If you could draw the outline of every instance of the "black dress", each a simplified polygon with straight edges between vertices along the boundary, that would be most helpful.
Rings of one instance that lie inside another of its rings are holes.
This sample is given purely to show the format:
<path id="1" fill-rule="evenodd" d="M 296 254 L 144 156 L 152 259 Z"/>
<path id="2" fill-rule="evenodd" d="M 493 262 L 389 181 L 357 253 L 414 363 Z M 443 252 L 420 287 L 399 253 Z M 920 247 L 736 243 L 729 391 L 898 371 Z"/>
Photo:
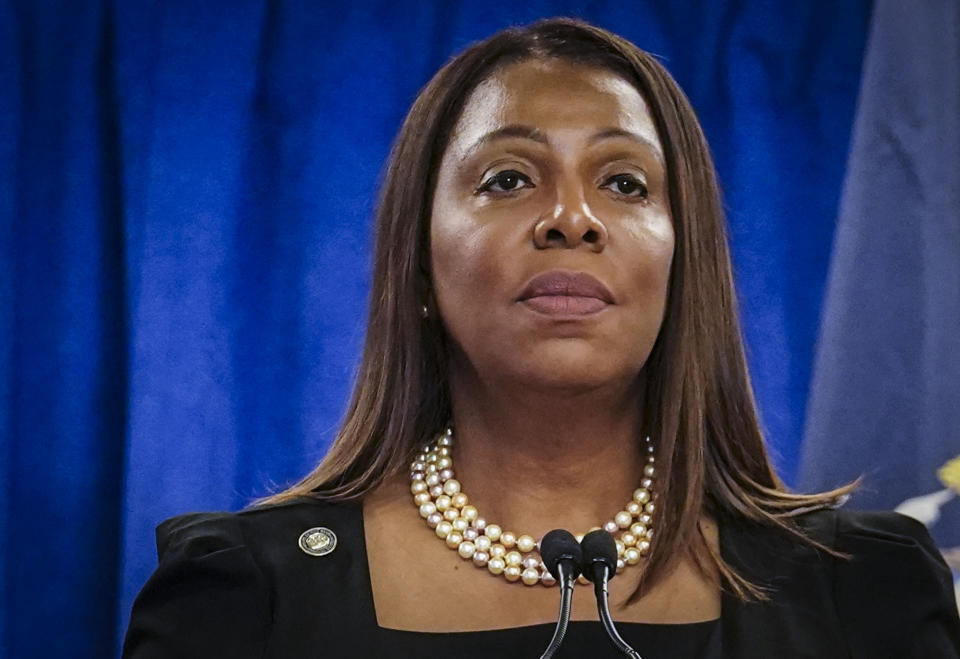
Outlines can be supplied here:
<path id="1" fill-rule="evenodd" d="M 171 518 L 157 528 L 159 566 L 134 603 L 122 656 L 132 659 L 226 657 L 233 659 L 321 657 L 538 657 L 551 637 L 551 624 L 492 631 L 430 634 L 382 629 L 377 625 L 369 579 L 361 507 L 356 504 L 328 504 L 305 498 L 293 502 L 232 513 L 201 513 Z M 720 520 L 720 538 L 723 557 L 748 578 L 769 588 L 768 602 L 744 603 L 724 594 L 720 620 L 686 625 L 617 624 L 622 635 L 647 659 L 796 659 L 960 659 L 960 627 L 950 573 L 922 525 L 893 513 L 856 513 L 830 510 L 806 514 L 799 520 L 818 540 L 850 555 L 850 560 L 837 559 L 815 551 L 775 530 Z M 559 657 L 619 657 L 598 622 L 573 622 Z M 298 547 L 300 533 L 314 527 L 326 527 L 337 535 L 337 547 L 325 557 L 310 556 Z"/>

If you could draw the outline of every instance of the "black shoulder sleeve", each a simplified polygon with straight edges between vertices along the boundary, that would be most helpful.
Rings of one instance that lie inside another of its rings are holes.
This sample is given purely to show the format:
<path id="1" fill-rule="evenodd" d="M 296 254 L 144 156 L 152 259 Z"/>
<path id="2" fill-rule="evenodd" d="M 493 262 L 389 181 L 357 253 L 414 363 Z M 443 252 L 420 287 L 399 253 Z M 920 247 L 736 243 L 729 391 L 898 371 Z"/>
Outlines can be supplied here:
<path id="1" fill-rule="evenodd" d="M 266 645 L 270 614 L 269 587 L 245 542 L 237 515 L 226 513 L 196 513 L 172 518 L 157 527 L 158 566 L 135 600 L 122 652 L 123 658 L 138 659 L 230 657 L 234 659 L 261 659 Z"/>
<path id="2" fill-rule="evenodd" d="M 850 555 L 850 560 L 838 561 L 836 592 L 837 606 L 853 658 L 897 657 L 904 659 L 960 659 L 960 622 L 951 573 L 925 527 L 915 520 L 896 513 L 869 513 L 845 512 L 838 514 L 836 544 L 838 550 Z"/>

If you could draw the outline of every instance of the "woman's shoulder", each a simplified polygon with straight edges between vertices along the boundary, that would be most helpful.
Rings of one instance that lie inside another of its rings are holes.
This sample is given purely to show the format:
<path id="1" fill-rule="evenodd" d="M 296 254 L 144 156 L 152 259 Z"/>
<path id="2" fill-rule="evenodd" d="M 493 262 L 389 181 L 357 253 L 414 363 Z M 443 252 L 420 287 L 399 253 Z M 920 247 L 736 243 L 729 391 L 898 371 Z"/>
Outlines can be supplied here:
<path id="1" fill-rule="evenodd" d="M 284 623 L 299 625 L 304 621 L 286 612 L 302 609 L 305 602 L 316 601 L 315 594 L 354 587 L 363 550 L 362 518 L 359 503 L 333 503 L 305 497 L 276 504 L 253 507 L 237 512 L 198 512 L 179 515 L 161 522 L 156 529 L 158 565 L 134 602 L 123 651 L 123 657 L 200 656 L 262 657 L 279 629 L 289 635 L 296 632 L 283 629 Z M 336 606 L 322 611 L 337 616 Z"/>
<path id="2" fill-rule="evenodd" d="M 744 532 L 736 542 L 738 547 L 747 547 L 741 557 L 765 565 L 761 573 L 768 583 L 781 588 L 772 595 L 772 600 L 820 611 L 824 629 L 835 627 L 852 657 L 902 656 L 907 657 L 960 657 L 960 626 L 951 573 L 925 526 L 916 520 L 894 512 L 849 510 L 841 508 L 805 512 L 793 518 L 800 530 L 809 538 L 832 551 L 833 555 L 777 532 L 776 545 L 763 545 L 763 541 L 751 544 L 749 534 Z M 767 551 L 774 546 L 778 553 Z"/>
<path id="3" fill-rule="evenodd" d="M 314 528 L 325 529 L 338 537 L 345 536 L 348 541 L 354 538 L 358 529 L 363 530 L 359 502 L 334 502 L 304 496 L 278 503 L 250 507 L 237 512 L 193 512 L 174 516 L 160 523 L 156 529 L 157 550 L 161 562 L 166 555 L 184 551 L 193 556 L 211 553 L 232 547 L 245 546 L 260 549 L 269 549 L 269 545 L 300 530 L 298 536 Z"/>

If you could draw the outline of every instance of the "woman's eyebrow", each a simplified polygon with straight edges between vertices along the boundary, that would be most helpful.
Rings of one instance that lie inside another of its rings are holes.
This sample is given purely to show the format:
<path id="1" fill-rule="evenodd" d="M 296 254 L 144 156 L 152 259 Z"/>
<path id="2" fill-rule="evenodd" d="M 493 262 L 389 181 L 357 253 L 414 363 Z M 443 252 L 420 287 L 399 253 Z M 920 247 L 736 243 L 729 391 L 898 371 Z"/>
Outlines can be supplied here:
<path id="1" fill-rule="evenodd" d="M 638 134 L 624 129 L 611 127 L 602 130 L 593 135 L 588 142 L 589 146 L 606 139 L 619 138 L 624 138 L 642 145 L 654 155 L 661 167 L 665 166 L 663 156 L 659 147 L 648 139 Z"/>
<path id="2" fill-rule="evenodd" d="M 511 124 L 486 133 L 473 143 L 464 153 L 464 157 L 467 157 L 483 146 L 501 139 L 512 138 L 522 138 L 531 140 L 541 144 L 547 145 L 548 141 L 545 135 L 538 129 L 532 126 L 517 124 Z"/>
<path id="3" fill-rule="evenodd" d="M 468 157 L 483 146 L 502 139 L 513 138 L 519 138 L 528 139 L 547 146 L 549 141 L 542 131 L 535 127 L 519 124 L 511 124 L 486 133 L 474 142 L 464 153 L 463 158 Z M 593 145 L 606 139 L 624 138 L 642 145 L 654 155 L 660 165 L 664 166 L 664 160 L 660 148 L 648 139 L 636 133 L 620 128 L 611 127 L 600 130 L 590 138 L 588 144 Z"/>

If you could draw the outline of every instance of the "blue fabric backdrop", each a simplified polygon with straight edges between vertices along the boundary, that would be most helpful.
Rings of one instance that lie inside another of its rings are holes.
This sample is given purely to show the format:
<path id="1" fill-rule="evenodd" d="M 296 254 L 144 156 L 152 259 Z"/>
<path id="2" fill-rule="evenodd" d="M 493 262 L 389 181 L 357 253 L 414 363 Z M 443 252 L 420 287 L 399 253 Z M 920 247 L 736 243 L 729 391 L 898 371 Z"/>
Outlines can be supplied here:
<path id="1" fill-rule="evenodd" d="M 815 340 L 870 11 L 868 0 L 560 2 L 368 2 L 358 5 L 301 1 L 33 2 L 0 1 L 0 404 L 0 532 L 0 654 L 11 657 L 104 657 L 116 653 L 133 597 L 155 565 L 153 526 L 167 516 L 195 509 L 235 509 L 303 474 L 321 458 L 341 416 L 363 331 L 372 202 L 388 145 L 416 91 L 450 54 L 508 24 L 559 14 L 580 16 L 612 29 L 659 55 L 691 97 L 713 146 L 726 196 L 751 363 L 763 419 L 784 477 L 794 481 Z"/>

